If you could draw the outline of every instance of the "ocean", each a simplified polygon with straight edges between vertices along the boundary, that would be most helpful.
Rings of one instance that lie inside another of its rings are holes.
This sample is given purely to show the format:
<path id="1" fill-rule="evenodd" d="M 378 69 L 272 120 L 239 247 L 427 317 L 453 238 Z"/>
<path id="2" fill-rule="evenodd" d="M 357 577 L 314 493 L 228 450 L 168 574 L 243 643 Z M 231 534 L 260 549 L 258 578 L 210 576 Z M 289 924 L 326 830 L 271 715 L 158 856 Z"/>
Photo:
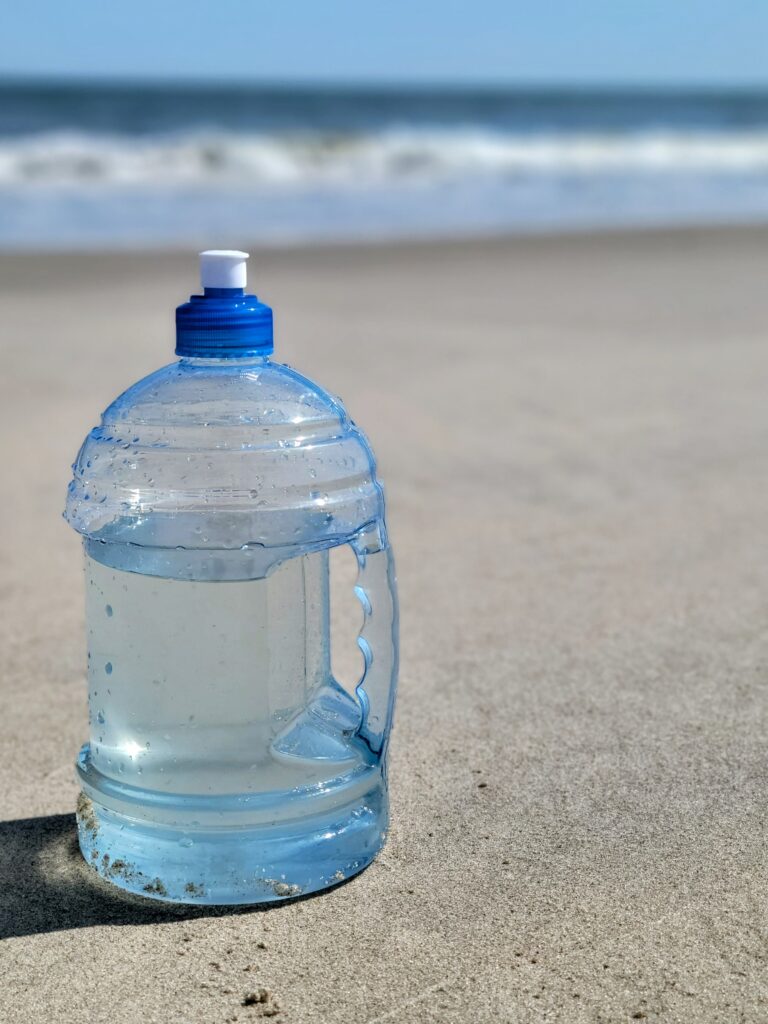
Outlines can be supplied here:
<path id="1" fill-rule="evenodd" d="M 0 82 L 0 248 L 62 248 L 191 245 L 232 246 L 319 241 L 441 237 L 676 224 L 768 222 L 768 92 L 525 88 L 380 88 L 129 84 Z"/>

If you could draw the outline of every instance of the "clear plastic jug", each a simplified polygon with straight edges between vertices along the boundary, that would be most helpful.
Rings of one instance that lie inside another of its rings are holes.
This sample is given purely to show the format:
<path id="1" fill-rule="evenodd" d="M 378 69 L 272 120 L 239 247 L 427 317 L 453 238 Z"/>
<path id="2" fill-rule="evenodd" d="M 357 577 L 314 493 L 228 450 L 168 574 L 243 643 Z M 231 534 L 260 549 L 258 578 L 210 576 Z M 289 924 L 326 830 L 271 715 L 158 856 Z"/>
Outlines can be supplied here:
<path id="1" fill-rule="evenodd" d="M 90 734 L 76 764 L 82 791 L 77 812 L 80 848 L 88 863 L 115 885 L 152 898 L 202 904 L 256 903 L 286 898 L 332 886 L 367 866 L 384 842 L 388 821 L 386 759 L 395 695 L 398 650 L 395 570 L 385 527 L 383 495 L 371 449 L 336 398 L 288 367 L 272 362 L 272 310 L 245 292 L 245 253 L 202 253 L 203 293 L 177 309 L 177 353 L 181 359 L 133 385 L 110 405 L 85 441 L 75 463 L 64 517 L 84 537 Z M 330 669 L 329 550 L 341 544 L 353 548 L 359 569 L 355 591 L 365 615 L 358 641 L 365 668 L 353 696 L 335 681 Z"/>

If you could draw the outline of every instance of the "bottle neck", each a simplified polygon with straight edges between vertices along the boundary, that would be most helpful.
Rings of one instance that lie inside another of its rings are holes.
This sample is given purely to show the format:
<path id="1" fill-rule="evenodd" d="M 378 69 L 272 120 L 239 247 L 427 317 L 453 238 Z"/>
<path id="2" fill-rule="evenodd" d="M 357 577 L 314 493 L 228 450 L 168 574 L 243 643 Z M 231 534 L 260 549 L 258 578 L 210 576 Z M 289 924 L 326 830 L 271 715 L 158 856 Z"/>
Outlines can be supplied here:
<path id="1" fill-rule="evenodd" d="M 199 356 L 184 356 L 179 361 L 180 365 L 194 367 L 236 367 L 263 366 L 270 362 L 270 355 L 256 355 L 252 354 L 238 357 L 232 356 L 209 357 Z"/>

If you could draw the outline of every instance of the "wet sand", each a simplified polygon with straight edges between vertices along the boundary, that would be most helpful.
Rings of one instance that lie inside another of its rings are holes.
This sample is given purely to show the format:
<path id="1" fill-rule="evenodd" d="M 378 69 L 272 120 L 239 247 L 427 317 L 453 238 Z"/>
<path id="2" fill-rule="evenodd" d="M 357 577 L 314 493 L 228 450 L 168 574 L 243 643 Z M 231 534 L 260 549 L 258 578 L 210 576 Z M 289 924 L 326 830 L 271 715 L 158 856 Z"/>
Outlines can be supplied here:
<path id="1" fill-rule="evenodd" d="M 86 868 L 75 851 L 73 758 L 87 731 L 80 549 L 60 516 L 71 460 L 101 409 L 121 388 L 172 357 L 172 310 L 194 288 L 195 258 L 187 254 L 0 255 L 2 373 L 1 636 L 0 1012 L 17 1023 L 258 1021 L 271 1011 L 281 1024 L 404 1022 L 758 1021 L 768 1016 L 765 951 L 768 688 L 768 572 L 764 565 L 768 491 L 768 231 L 726 229 L 424 245 L 255 252 L 251 282 L 277 310 L 277 355 L 339 393 L 375 444 L 387 489 L 401 594 L 403 668 L 391 766 L 393 824 L 388 845 L 371 869 L 330 893 L 265 910 L 185 910 L 119 895 Z"/>

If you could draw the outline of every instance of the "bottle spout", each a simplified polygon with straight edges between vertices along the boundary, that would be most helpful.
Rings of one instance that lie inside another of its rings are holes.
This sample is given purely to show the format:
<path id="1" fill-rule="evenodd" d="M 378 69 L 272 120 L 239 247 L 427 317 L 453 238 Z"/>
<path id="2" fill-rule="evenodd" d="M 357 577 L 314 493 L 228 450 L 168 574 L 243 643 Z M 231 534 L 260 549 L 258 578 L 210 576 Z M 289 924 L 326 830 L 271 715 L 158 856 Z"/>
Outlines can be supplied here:
<path id="1" fill-rule="evenodd" d="M 234 250 L 207 250 L 199 253 L 200 263 L 200 278 L 203 289 L 245 289 L 247 281 L 247 261 L 249 254 L 245 252 Z"/>

